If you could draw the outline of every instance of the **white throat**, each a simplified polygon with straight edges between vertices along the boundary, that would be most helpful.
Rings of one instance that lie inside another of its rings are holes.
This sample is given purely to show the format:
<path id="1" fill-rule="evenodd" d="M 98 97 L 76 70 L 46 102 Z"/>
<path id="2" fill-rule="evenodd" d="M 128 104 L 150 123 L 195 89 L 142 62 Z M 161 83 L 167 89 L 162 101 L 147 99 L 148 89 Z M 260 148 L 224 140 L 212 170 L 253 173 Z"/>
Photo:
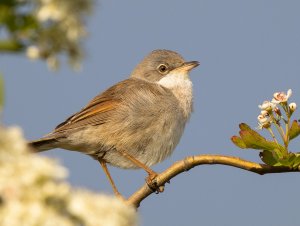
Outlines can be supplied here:
<path id="1" fill-rule="evenodd" d="M 192 111 L 192 104 L 193 98 L 192 87 L 192 83 L 187 73 L 181 74 L 183 73 L 170 73 L 157 82 L 159 84 L 171 90 L 177 99 L 178 99 L 180 107 L 182 108 L 187 119 L 190 115 Z"/>

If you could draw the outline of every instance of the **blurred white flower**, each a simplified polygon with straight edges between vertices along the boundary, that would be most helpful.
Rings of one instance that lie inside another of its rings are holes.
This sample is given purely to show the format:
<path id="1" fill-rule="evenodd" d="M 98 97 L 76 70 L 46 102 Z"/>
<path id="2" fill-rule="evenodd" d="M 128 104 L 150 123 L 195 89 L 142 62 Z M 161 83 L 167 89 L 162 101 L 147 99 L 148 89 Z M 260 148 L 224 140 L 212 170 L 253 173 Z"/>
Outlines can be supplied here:
<path id="1" fill-rule="evenodd" d="M 27 52 L 27 56 L 32 59 L 36 59 L 39 58 L 47 61 L 47 63 L 50 69 L 58 69 L 60 60 L 59 55 L 64 54 L 69 58 L 68 62 L 76 69 L 81 67 L 79 65 L 83 57 L 82 51 L 81 40 L 87 35 L 85 21 L 86 16 L 89 14 L 92 8 L 93 0 L 35 0 L 33 15 L 37 22 L 38 29 L 33 30 L 31 34 L 33 45 L 40 48 L 36 48 L 28 47 Z"/>
<path id="2" fill-rule="evenodd" d="M 68 183 L 62 181 L 67 175 L 67 171 L 54 160 L 31 153 L 23 136 L 20 128 L 16 127 L 6 128 L 0 126 L 0 218 L 1 226 L 18 226 L 22 225 L 31 226 L 41 225 L 46 226 L 116 226 L 133 226 L 137 225 L 137 215 L 135 209 L 115 197 L 96 194 L 88 191 L 72 189 Z"/>
<path id="3" fill-rule="evenodd" d="M 276 106 L 276 104 L 269 101 L 265 101 L 261 104 L 263 105 L 258 105 L 258 106 L 261 110 L 272 111 Z"/>
<path id="4" fill-rule="evenodd" d="M 7 129 L 0 125 L 0 165 L 2 164 L 2 160 L 4 164 L 7 158 L 14 156 L 12 155 L 19 155 L 22 153 L 26 152 L 26 140 L 23 138 L 22 131 L 19 127 L 15 126 L 13 126 Z M 9 154 L 8 152 L 9 149 Z"/>
<path id="5" fill-rule="evenodd" d="M 27 57 L 31 59 L 38 59 L 40 56 L 40 49 L 36 46 L 29 46 L 28 48 L 27 46 L 26 53 Z"/>
<path id="6" fill-rule="evenodd" d="M 277 104 L 287 102 L 289 98 L 290 98 L 292 94 L 292 90 L 290 88 L 287 92 L 287 94 L 286 94 L 283 92 L 278 92 L 274 93 L 273 97 L 275 97 L 272 100 L 273 103 Z"/>
<path id="7" fill-rule="evenodd" d="M 43 4 L 37 11 L 37 19 L 42 22 L 44 22 L 48 20 L 58 21 L 62 19 L 65 15 L 65 11 L 61 8 L 59 8 L 59 5 L 54 2 L 56 1 L 50 1 L 46 2 L 42 1 L 43 3 Z"/>
<path id="8" fill-rule="evenodd" d="M 85 225 L 88 226 L 124 226 L 128 225 L 132 226 L 137 225 L 136 210 L 130 207 L 125 211 L 124 208 L 124 204 L 121 200 L 107 196 L 101 195 L 92 195 L 84 191 L 78 191 L 78 194 L 73 197 L 70 201 L 68 205 L 71 214 L 80 218 L 84 218 L 87 214 L 90 217 L 86 218 Z M 101 212 L 98 210 L 102 210 Z"/>

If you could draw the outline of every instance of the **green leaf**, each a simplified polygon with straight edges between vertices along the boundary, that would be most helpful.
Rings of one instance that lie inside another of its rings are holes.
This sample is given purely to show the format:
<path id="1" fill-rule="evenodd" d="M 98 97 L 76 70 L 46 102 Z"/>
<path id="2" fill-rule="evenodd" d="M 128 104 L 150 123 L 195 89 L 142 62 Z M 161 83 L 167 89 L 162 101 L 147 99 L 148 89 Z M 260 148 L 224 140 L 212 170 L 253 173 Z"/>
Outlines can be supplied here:
<path id="1" fill-rule="evenodd" d="M 9 16 L 11 15 L 11 9 L 9 7 L 2 5 L 0 5 L 0 24 L 4 24 Z"/>
<path id="2" fill-rule="evenodd" d="M 237 136 L 232 136 L 231 139 L 234 144 L 239 147 L 243 149 L 247 148 L 246 144 L 245 144 L 241 138 Z"/>
<path id="3" fill-rule="evenodd" d="M 18 52 L 24 49 L 24 47 L 21 43 L 16 40 L 13 39 L 9 40 L 1 40 L 0 38 L 0 52 Z"/>
<path id="4" fill-rule="evenodd" d="M 287 157 L 280 159 L 279 160 L 280 163 L 284 166 L 293 167 L 291 168 L 298 169 L 300 165 L 300 153 L 289 153 Z"/>
<path id="5" fill-rule="evenodd" d="M 273 141 L 269 141 L 256 132 L 252 130 L 247 130 L 249 131 L 240 131 L 240 134 L 241 138 L 248 148 L 256 149 L 261 150 L 267 150 L 271 151 L 275 149 L 285 150 L 284 149 L 284 147 L 277 143 Z"/>
<path id="6" fill-rule="evenodd" d="M 245 123 L 240 123 L 239 126 L 240 130 L 245 131 L 247 131 L 252 130 L 250 126 Z"/>
<path id="7" fill-rule="evenodd" d="M 298 168 L 299 170 L 300 162 L 300 153 L 290 153 L 292 154 L 296 157 L 293 159 L 292 167 L 294 168 Z"/>
<path id="8" fill-rule="evenodd" d="M 274 141 L 270 141 L 265 138 L 255 131 L 249 126 L 245 123 L 241 123 L 239 126 L 240 130 L 241 129 L 239 133 L 241 137 L 235 136 L 234 135 L 231 139 L 234 144 L 239 147 L 243 149 L 247 148 L 260 150 L 264 151 L 268 151 L 274 153 L 275 153 L 279 160 L 279 158 L 287 157 L 287 151 L 285 147 L 279 144 Z M 267 158 L 270 159 L 270 157 Z M 278 162 L 278 160 L 275 161 Z"/>
<path id="9" fill-rule="evenodd" d="M 261 156 L 262 161 L 268 165 L 275 166 L 282 166 L 293 167 L 295 164 L 296 166 L 295 168 L 299 166 L 300 162 L 300 154 L 299 156 L 299 160 L 298 157 L 294 154 L 296 153 L 290 153 L 287 155 L 282 155 L 282 151 L 281 153 L 278 149 L 273 150 L 275 151 L 270 151 L 264 150 L 264 151 L 260 153 L 260 158 Z M 298 165 L 294 163 L 296 163 L 297 160 Z"/>
<path id="10" fill-rule="evenodd" d="M 264 151 L 260 153 L 261 160 L 266 164 L 272 166 L 276 165 L 278 162 L 278 157 L 274 152 L 270 151 L 268 151 L 264 150 Z"/>
<path id="11" fill-rule="evenodd" d="M 291 167 L 295 169 L 298 169 L 300 165 L 300 153 L 290 153 L 286 156 L 282 156 L 278 155 L 278 151 L 276 154 L 276 151 L 264 151 L 260 153 L 260 158 L 261 156 L 262 161 L 268 165 L 275 166 L 284 166 Z"/>
<path id="12" fill-rule="evenodd" d="M 289 130 L 289 139 L 291 140 L 297 137 L 300 133 L 300 126 L 297 121 L 298 120 L 294 120 L 292 123 L 292 124 Z"/>
<path id="13" fill-rule="evenodd" d="M 245 123 L 241 123 L 239 126 L 241 130 L 240 133 L 241 137 L 244 142 L 249 147 L 247 148 L 251 148 L 263 150 L 273 150 L 278 147 L 276 143 L 272 141 L 268 141 L 262 136 L 257 132 L 255 131 L 249 126 Z M 258 148 L 253 148 L 256 147 Z"/>

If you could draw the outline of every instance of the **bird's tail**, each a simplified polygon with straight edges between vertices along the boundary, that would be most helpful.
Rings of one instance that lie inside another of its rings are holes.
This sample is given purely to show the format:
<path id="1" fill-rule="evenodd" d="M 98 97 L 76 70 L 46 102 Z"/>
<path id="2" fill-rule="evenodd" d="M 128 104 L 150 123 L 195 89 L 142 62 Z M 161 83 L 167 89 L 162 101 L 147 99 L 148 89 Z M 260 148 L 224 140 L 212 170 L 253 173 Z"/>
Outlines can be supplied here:
<path id="1" fill-rule="evenodd" d="M 37 140 L 31 141 L 27 144 L 36 152 L 40 152 L 45 151 L 52 149 L 57 147 L 56 146 L 57 140 L 54 138 L 49 138 L 45 137 Z"/>

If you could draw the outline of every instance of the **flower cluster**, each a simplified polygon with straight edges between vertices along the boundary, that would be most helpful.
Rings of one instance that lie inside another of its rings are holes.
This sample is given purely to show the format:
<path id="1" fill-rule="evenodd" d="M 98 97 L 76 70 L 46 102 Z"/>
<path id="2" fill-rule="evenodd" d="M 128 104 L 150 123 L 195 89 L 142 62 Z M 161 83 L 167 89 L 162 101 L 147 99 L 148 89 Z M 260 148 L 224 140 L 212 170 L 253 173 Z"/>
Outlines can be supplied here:
<path id="1" fill-rule="evenodd" d="M 27 57 L 34 60 L 39 59 L 47 61 L 48 65 L 51 69 L 56 69 L 59 65 L 60 60 L 59 55 L 63 55 L 67 57 L 71 65 L 75 69 L 79 69 L 83 54 L 81 42 L 87 33 L 85 22 L 86 18 L 90 13 L 93 6 L 94 0 L 10 0 L 8 1 L 0 1 L 0 25 L 2 33 L 5 32 L 0 39 L 1 44 L 0 51 L 19 52 L 25 50 Z"/>
<path id="2" fill-rule="evenodd" d="M 137 215 L 135 209 L 125 204 L 117 198 L 93 193 L 88 191 L 72 189 L 69 184 L 63 181 L 67 174 L 67 170 L 53 160 L 30 153 L 25 140 L 20 129 L 16 127 L 6 128 L 0 126 L 0 218 L 1 226 L 14 226 L 23 225 L 32 226 L 36 225 L 63 226 L 74 226 L 78 225 L 87 226 L 104 226 L 111 225 L 126 226 L 137 225 Z"/>
<path id="3" fill-rule="evenodd" d="M 65 53 L 69 58 L 70 63 L 75 69 L 79 69 L 82 56 L 82 53 L 80 43 L 81 39 L 86 36 L 86 30 L 84 22 L 84 16 L 90 11 L 92 0 L 34 0 L 36 3 L 36 7 L 33 14 L 38 25 L 38 28 L 34 30 L 32 37 L 35 41 L 33 45 L 28 46 L 26 52 L 28 57 L 32 59 L 45 59 L 47 62 L 49 67 L 56 69 L 59 65 L 58 53 Z"/>
<path id="4" fill-rule="evenodd" d="M 286 92 L 288 93 L 282 92 L 278 92 L 274 93 L 273 98 L 271 101 L 265 101 L 260 105 L 257 106 L 261 109 L 261 111 L 260 115 L 256 118 L 258 119 L 259 129 L 268 128 L 270 127 L 272 123 L 273 123 L 280 126 L 280 120 L 282 119 L 286 122 L 288 122 L 288 120 L 296 109 L 297 107 L 296 103 L 292 103 L 288 104 L 288 101 L 292 94 L 292 90 L 290 89 Z M 282 108 L 284 111 L 286 115 L 287 119 L 285 119 L 282 115 L 280 108 Z"/>
<path id="5" fill-rule="evenodd" d="M 292 134 L 292 139 L 296 132 L 298 135 L 298 126 L 297 122 L 291 123 L 291 116 L 295 111 L 297 107 L 296 103 L 287 103 L 292 94 L 292 90 L 290 88 L 287 93 L 283 92 L 277 92 L 273 94 L 273 99 L 270 101 L 264 101 L 263 104 L 258 106 L 261 110 L 261 114 L 257 117 L 259 126 L 258 125 L 258 129 L 267 129 L 270 133 L 274 141 L 279 144 L 274 133 L 272 129 L 272 125 L 275 127 L 281 138 L 284 144 L 285 150 L 287 152 L 289 143 Z"/>
<path id="6" fill-rule="evenodd" d="M 292 90 L 290 89 L 286 92 L 275 92 L 271 101 L 264 101 L 261 105 L 257 106 L 261 109 L 261 114 L 257 117 L 259 126 L 258 129 L 266 129 L 274 140 L 270 140 L 260 134 L 245 123 L 239 124 L 240 131 L 239 132 L 239 136 L 232 136 L 231 139 L 235 145 L 242 149 L 254 149 L 260 151 L 259 156 L 264 163 L 270 166 L 284 166 L 293 169 L 300 170 L 300 153 L 291 152 L 289 149 L 289 145 L 291 141 L 300 135 L 300 120 L 290 120 L 297 107 L 296 103 L 287 103 L 292 94 Z M 281 140 L 277 139 L 278 135 L 280 136 Z M 275 128 L 277 133 L 273 133 Z"/>

